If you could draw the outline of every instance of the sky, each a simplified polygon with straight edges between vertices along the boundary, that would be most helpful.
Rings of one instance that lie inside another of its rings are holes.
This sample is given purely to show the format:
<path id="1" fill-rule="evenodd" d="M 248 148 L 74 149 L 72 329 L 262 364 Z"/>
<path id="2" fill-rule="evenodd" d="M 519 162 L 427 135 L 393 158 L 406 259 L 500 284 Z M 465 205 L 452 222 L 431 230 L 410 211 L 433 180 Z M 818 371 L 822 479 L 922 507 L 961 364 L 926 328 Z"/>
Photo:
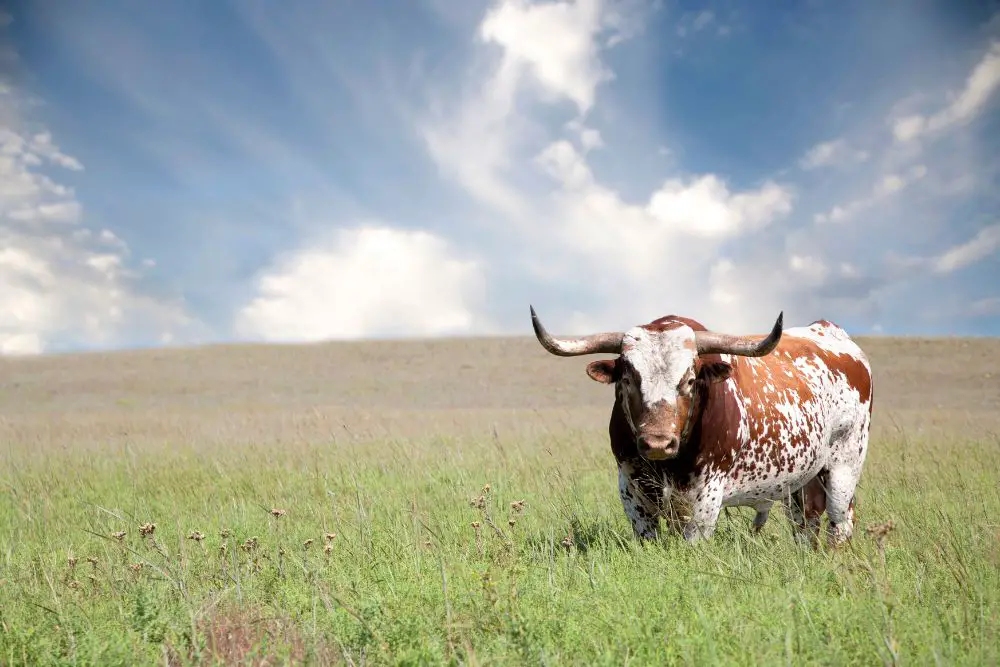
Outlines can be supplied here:
<path id="1" fill-rule="evenodd" d="M 124 0 L 12 1 L 0 21 L 0 355 L 243 341 L 300 342 L 339 339 L 531 334 L 529 303 L 555 334 L 621 330 L 672 313 L 695 318 L 712 329 L 742 333 L 766 332 L 782 310 L 786 328 L 828 318 L 857 335 L 1000 335 L 1000 1 L 879 2 L 811 0 L 796 3 L 682 2 L 663 0 L 341 0 L 168 2 L 151 9 Z"/>

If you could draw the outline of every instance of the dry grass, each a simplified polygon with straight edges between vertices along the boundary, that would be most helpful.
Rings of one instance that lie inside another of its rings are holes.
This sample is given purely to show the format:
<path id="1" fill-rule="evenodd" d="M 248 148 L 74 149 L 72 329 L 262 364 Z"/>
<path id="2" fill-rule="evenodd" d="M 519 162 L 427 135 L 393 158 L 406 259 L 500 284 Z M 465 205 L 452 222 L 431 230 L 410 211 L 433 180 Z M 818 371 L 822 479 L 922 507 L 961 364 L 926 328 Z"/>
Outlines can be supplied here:
<path id="1" fill-rule="evenodd" d="M 336 343 L 299 346 L 240 345 L 0 360 L 0 436 L 3 442 L 78 447 L 87 444 L 199 442 L 223 444 L 322 441 L 355 437 L 405 436 L 491 434 L 494 427 L 510 434 L 575 426 L 585 430 L 605 428 L 611 399 L 609 389 L 585 378 L 582 360 L 553 358 L 541 349 L 533 338 L 396 342 Z M 980 434 L 996 432 L 1000 423 L 1000 339 L 860 339 L 875 368 L 877 434 L 904 423 L 910 432 L 947 431 L 954 426 Z"/>
<path id="2" fill-rule="evenodd" d="M 612 393 L 584 376 L 584 360 L 551 358 L 532 338 L 275 346 L 246 345 L 0 360 L 0 452 L 5 503 L 0 509 L 0 663 L 169 661 L 174 664 L 317 662 L 618 663 L 891 662 L 996 663 L 1000 630 L 1000 490 L 1000 339 L 861 339 L 876 371 L 875 441 L 860 495 L 861 525 L 855 547 L 842 557 L 795 551 L 778 511 L 759 538 L 749 534 L 747 516 L 727 513 L 714 544 L 687 551 L 670 538 L 652 548 L 635 546 L 618 503 L 605 432 Z"/>

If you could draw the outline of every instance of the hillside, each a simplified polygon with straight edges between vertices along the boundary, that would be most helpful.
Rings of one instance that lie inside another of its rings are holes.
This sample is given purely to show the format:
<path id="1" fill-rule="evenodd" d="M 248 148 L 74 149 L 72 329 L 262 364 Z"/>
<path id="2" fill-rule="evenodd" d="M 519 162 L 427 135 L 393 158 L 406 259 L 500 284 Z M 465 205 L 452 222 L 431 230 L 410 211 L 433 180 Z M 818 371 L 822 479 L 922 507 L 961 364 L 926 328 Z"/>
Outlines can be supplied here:
<path id="1" fill-rule="evenodd" d="M 487 433 L 495 428 L 514 433 L 557 424 L 603 430 L 612 398 L 609 389 L 586 378 L 583 359 L 561 359 L 547 354 L 532 337 L 391 342 L 387 341 L 290 345 L 232 345 L 0 359 L 0 436 L 6 441 L 69 443 L 189 439 L 220 442 L 327 439 L 344 433 L 407 436 Z M 962 427 L 991 432 L 1000 431 L 1000 339 L 859 338 L 874 367 L 876 392 L 875 431 L 905 423 L 909 429 Z"/>

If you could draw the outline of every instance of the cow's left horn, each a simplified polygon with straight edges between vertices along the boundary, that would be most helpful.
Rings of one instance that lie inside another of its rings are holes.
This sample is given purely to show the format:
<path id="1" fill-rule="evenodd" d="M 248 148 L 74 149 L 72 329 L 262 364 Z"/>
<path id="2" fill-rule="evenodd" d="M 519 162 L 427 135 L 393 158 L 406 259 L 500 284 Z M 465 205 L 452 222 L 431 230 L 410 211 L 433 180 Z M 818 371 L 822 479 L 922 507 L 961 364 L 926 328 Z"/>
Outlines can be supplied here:
<path id="1" fill-rule="evenodd" d="M 619 332 L 609 333 L 601 333 L 571 338 L 555 338 L 545 330 L 535 312 L 534 308 L 530 305 L 532 324 L 537 339 L 546 350 L 555 355 L 562 356 L 575 356 L 599 353 L 606 353 L 621 354 L 623 333 Z"/>
<path id="2" fill-rule="evenodd" d="M 767 355 L 776 347 L 781 338 L 783 326 L 783 310 L 779 315 L 771 331 L 766 337 L 742 336 L 700 331 L 695 332 L 698 354 L 729 354 L 754 357 Z"/>

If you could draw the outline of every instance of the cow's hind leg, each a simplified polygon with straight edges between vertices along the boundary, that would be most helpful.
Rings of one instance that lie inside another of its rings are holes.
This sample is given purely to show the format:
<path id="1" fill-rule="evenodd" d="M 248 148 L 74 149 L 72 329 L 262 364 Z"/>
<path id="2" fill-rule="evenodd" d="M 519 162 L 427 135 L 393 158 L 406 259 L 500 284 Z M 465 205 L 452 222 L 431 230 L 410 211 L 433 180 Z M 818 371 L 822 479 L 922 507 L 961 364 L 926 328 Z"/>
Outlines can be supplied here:
<path id="1" fill-rule="evenodd" d="M 641 463 L 622 461 L 619 465 L 619 492 L 624 511 L 633 528 L 635 536 L 641 539 L 656 539 L 658 532 L 659 503 L 663 492 L 663 485 L 652 478 L 649 473 Z"/>
<path id="2" fill-rule="evenodd" d="M 854 468 L 848 465 L 841 465 L 831 469 L 827 481 L 827 498 L 826 509 L 829 520 L 828 533 L 828 544 L 832 547 L 838 547 L 851 538 L 853 534 L 855 495 L 856 486 L 859 480 L 859 476 Z"/>
<path id="3" fill-rule="evenodd" d="M 819 532 L 822 514 L 826 509 L 826 475 L 822 472 L 801 488 L 791 493 L 787 509 L 789 517 L 793 527 L 793 536 L 796 542 L 803 545 L 810 545 L 816 548 L 819 544 Z"/>
<path id="4" fill-rule="evenodd" d="M 754 534 L 759 533 L 768 520 L 770 510 L 772 509 L 773 501 L 761 501 L 753 507 L 756 511 L 752 524 Z"/>

